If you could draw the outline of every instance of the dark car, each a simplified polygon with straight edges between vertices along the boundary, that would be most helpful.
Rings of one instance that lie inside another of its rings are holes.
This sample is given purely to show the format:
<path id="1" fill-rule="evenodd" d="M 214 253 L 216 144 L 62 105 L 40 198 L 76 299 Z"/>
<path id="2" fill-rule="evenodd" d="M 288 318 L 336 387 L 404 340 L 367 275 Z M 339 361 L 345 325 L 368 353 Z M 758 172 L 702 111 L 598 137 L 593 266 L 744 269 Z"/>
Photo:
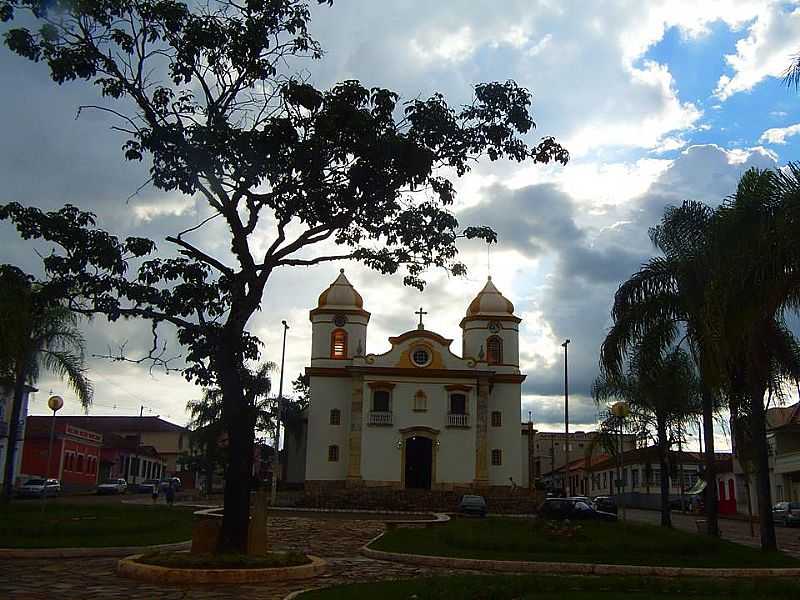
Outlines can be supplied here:
<path id="1" fill-rule="evenodd" d="M 570 519 L 581 520 L 592 520 L 613 521 L 617 520 L 617 514 L 596 510 L 587 503 L 580 499 L 564 498 L 554 498 L 545 500 L 538 513 L 545 519 L 560 520 Z"/>
<path id="2" fill-rule="evenodd" d="M 617 514 L 618 512 L 618 507 L 616 501 L 612 498 L 608 496 L 598 496 L 594 498 L 593 505 L 594 509 L 601 512 Z"/>
<path id="3" fill-rule="evenodd" d="M 459 506 L 459 511 L 464 514 L 485 517 L 487 513 L 487 505 L 485 500 L 482 496 L 476 495 L 464 495 L 461 500 Z"/>
<path id="4" fill-rule="evenodd" d="M 773 506 L 772 512 L 775 522 L 781 523 L 785 526 L 800 525 L 800 502 L 779 502 Z"/>

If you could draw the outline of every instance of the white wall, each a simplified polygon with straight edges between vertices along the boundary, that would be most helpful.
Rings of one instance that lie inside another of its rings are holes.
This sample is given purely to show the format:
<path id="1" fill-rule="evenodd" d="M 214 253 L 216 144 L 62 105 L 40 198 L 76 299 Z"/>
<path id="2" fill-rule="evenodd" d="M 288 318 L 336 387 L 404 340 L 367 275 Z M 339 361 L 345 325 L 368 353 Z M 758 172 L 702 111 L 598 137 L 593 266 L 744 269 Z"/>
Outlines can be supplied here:
<path id="1" fill-rule="evenodd" d="M 520 416 L 521 388 L 519 384 L 499 383 L 493 386 L 489 402 L 488 426 L 489 478 L 490 485 L 511 485 L 509 478 L 513 477 L 514 482 L 518 485 L 527 485 L 527 472 L 523 478 L 520 436 Z M 502 465 L 494 467 L 491 463 L 491 449 L 502 449 Z M 491 423 L 491 415 L 492 411 L 500 411 L 502 415 L 502 427 L 493 427 Z"/>
<path id="2" fill-rule="evenodd" d="M 308 449 L 306 455 L 306 480 L 328 480 L 345 479 L 347 475 L 348 445 L 348 433 L 350 429 L 350 407 L 352 396 L 352 382 L 349 378 L 311 376 L 310 381 L 310 406 L 308 416 Z M 328 445 L 339 445 L 339 461 L 335 462 L 328 462 Z M 341 412 L 340 426 L 330 425 L 330 411 L 337 407 Z"/>

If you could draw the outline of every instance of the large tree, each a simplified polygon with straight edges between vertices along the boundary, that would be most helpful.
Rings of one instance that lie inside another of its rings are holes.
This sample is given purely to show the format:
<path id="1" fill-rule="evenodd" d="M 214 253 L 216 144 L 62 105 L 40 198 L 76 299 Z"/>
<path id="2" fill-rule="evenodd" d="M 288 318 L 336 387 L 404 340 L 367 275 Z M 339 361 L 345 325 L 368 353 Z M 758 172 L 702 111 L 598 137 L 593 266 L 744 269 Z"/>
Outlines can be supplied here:
<path id="1" fill-rule="evenodd" d="M 718 301 L 713 295 L 713 272 L 708 247 L 715 216 L 713 209 L 699 202 L 685 202 L 680 206 L 667 208 L 661 222 L 650 230 L 650 238 L 663 255 L 652 258 L 620 286 L 615 295 L 612 311 L 613 324 L 603 344 L 602 364 L 615 376 L 621 376 L 626 354 L 647 338 L 650 344 L 665 349 L 685 344 L 698 370 L 700 383 L 703 430 L 705 441 L 704 458 L 706 477 L 710 483 L 715 481 L 716 461 L 714 438 L 714 417 L 721 401 L 720 391 L 724 380 L 719 359 L 719 342 L 709 317 L 716 313 L 715 306 Z M 719 535 L 716 485 L 709 485 L 706 501 L 707 532 L 714 537 Z"/>
<path id="2" fill-rule="evenodd" d="M 5 458 L 3 498 L 8 501 L 12 498 L 14 487 L 14 467 L 16 459 L 16 441 L 19 436 L 19 424 L 24 395 L 28 386 L 36 383 L 43 369 L 66 381 L 84 407 L 88 407 L 92 399 L 92 385 L 86 374 L 84 363 L 85 345 L 83 336 L 78 326 L 79 316 L 69 310 L 58 296 L 50 295 L 50 288 L 35 283 L 31 277 L 12 267 L 0 264 L 0 377 L 10 382 L 12 389 L 12 399 L 7 450 Z"/>
<path id="3" fill-rule="evenodd" d="M 714 296 L 720 300 L 716 313 L 708 316 L 716 325 L 722 364 L 728 375 L 728 386 L 731 411 L 735 416 L 748 415 L 757 493 L 761 544 L 764 550 L 777 550 L 777 544 L 773 521 L 766 422 L 767 396 L 781 397 L 784 383 L 800 381 L 800 345 L 785 321 L 786 314 L 800 308 L 800 252 L 796 246 L 800 212 L 800 165 L 791 164 L 781 171 L 749 169 L 742 177 L 735 193 L 720 206 L 712 238 L 713 254 L 716 258 L 713 270 L 718 279 Z"/>
<path id="4" fill-rule="evenodd" d="M 400 103 L 397 93 L 347 80 L 325 91 L 296 76 L 303 58 L 320 58 L 322 50 L 310 34 L 308 0 L 216 0 L 187 4 L 173 0 L 0 0 L 0 18 L 7 23 L 28 12 L 5 36 L 7 46 L 22 57 L 47 64 L 54 82 L 81 80 L 94 84 L 105 101 L 95 108 L 118 116 L 125 157 L 136 162 L 148 158 L 152 185 L 161 190 L 200 197 L 208 206 L 208 216 L 201 224 L 165 237 L 178 256 L 142 260 L 134 277 L 127 274 L 131 259 L 143 259 L 156 250 L 152 241 L 134 237 L 122 241 L 94 227 L 93 216 L 72 206 L 50 214 L 13 204 L 0 208 L 0 217 L 12 220 L 24 237 L 46 239 L 61 247 L 44 261 L 51 278 L 75 291 L 75 311 L 149 319 L 154 325 L 171 324 L 187 351 L 185 376 L 205 386 L 218 385 L 223 397 L 223 416 L 230 438 L 231 463 L 227 480 L 220 551 L 243 551 L 246 547 L 249 506 L 248 484 L 254 424 L 243 400 L 247 364 L 259 356 L 259 341 L 246 330 L 250 319 L 259 308 L 271 275 L 278 269 L 353 258 L 384 274 L 405 268 L 404 283 L 422 288 L 424 270 L 433 265 L 456 275 L 466 272 L 457 258 L 458 237 L 496 239 L 489 227 L 462 227 L 449 209 L 456 195 L 451 177 L 464 175 L 479 157 L 541 163 L 568 161 L 568 153 L 549 136 L 530 146 L 525 138 L 535 126 L 530 113 L 531 93 L 512 82 L 476 84 L 471 104 L 452 109 L 441 94 Z M 196 232 L 211 220 L 224 221 L 231 253 L 222 255 L 202 246 Z"/>
<path id="5" fill-rule="evenodd" d="M 592 393 L 597 403 L 605 403 L 614 400 L 625 401 L 631 409 L 627 424 L 635 431 L 647 431 L 653 433 L 658 453 L 661 472 L 661 526 L 672 527 L 669 497 L 670 450 L 674 442 L 682 436 L 687 423 L 696 415 L 700 407 L 700 388 L 694 363 L 686 352 L 678 348 L 672 348 L 665 352 L 656 336 L 656 343 L 652 345 L 647 337 L 630 349 L 626 372 L 619 373 L 615 363 L 604 364 L 605 353 L 601 351 L 601 374 L 593 384 Z"/>

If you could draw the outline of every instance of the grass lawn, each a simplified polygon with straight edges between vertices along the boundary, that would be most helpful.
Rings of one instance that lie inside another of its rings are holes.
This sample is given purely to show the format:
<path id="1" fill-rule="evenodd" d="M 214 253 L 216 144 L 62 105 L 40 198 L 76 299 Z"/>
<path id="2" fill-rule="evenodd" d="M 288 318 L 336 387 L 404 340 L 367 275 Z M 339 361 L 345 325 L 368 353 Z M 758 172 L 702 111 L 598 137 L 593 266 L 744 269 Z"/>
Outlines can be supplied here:
<path id="1" fill-rule="evenodd" d="M 191 510 L 174 507 L 109 504 L 74 505 L 57 503 L 49 503 L 43 516 L 39 502 L 14 502 L 0 508 L 0 547 L 13 548 L 142 546 L 183 541 L 190 539 L 193 519 Z"/>
<path id="2" fill-rule="evenodd" d="M 533 561 L 580 562 L 592 563 L 694 567 L 800 567 L 800 562 L 784 554 L 764 554 L 759 550 L 697 534 L 636 523 L 581 522 L 571 527 L 535 520 L 499 519 L 455 519 L 443 526 L 424 529 L 391 529 L 370 548 L 383 551 L 482 559 Z"/>
<path id="3" fill-rule="evenodd" d="M 302 553 L 275 553 L 260 557 L 251 556 L 240 554 L 223 554 L 219 555 L 203 554 L 191 554 L 187 552 L 155 552 L 142 556 L 137 562 L 152 565 L 174 568 L 189 569 L 221 569 L 225 568 L 234 569 L 273 568 L 296 566 L 307 564 L 312 561 Z"/>
<path id="4" fill-rule="evenodd" d="M 460 576 L 421 578 L 379 583 L 347 585 L 304 593 L 298 600 L 405 600 L 411 598 L 418 600 L 610 600 L 621 598 L 628 600 L 699 600 L 724 599 L 773 600 L 800 597 L 800 583 L 786 579 L 770 580 L 744 580 L 664 579 L 632 577 L 598 577 L 525 575 L 527 576 Z"/>

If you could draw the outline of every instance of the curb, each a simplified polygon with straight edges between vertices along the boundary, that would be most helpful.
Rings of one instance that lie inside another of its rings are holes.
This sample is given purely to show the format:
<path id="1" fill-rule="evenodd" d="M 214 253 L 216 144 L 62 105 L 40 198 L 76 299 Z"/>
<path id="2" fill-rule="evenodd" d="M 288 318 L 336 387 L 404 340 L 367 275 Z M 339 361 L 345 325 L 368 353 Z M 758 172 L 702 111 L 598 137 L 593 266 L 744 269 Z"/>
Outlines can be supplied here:
<path id="1" fill-rule="evenodd" d="M 690 577 L 725 578 L 800 577 L 800 568 L 699 568 L 582 563 L 553 562 L 515 561 L 458 558 L 387 552 L 370 549 L 370 545 L 385 534 L 381 534 L 361 548 L 361 554 L 372 559 L 423 566 L 489 572 L 592 575 L 623 575 L 673 577 L 681 576 Z"/>
<path id="2" fill-rule="evenodd" d="M 143 555 L 137 554 L 121 559 L 117 564 L 116 571 L 118 575 L 141 581 L 156 583 L 181 584 L 215 583 L 224 584 L 260 583 L 310 578 L 319 575 L 325 571 L 327 564 L 323 559 L 309 555 L 310 563 L 291 567 L 243 569 L 189 569 L 171 568 L 145 564 L 134 562 Z"/>
<path id="3" fill-rule="evenodd" d="M 0 548 L 0 559 L 34 559 L 57 558 L 122 557 L 134 554 L 141 554 L 158 551 L 175 551 L 188 550 L 191 545 L 191 540 L 166 544 L 146 546 L 112 547 L 80 548 Z"/>

